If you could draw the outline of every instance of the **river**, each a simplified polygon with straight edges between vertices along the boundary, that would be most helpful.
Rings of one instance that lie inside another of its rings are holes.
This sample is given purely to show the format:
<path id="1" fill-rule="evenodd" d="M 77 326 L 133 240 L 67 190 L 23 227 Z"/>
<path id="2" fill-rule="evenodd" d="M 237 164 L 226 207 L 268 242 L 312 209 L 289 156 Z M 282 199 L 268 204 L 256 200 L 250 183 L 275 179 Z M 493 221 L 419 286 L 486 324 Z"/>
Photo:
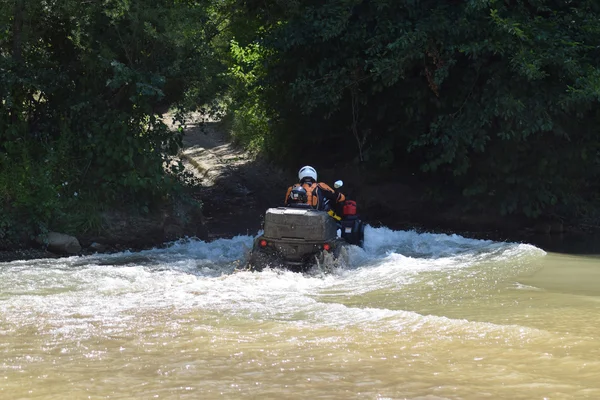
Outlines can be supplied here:
<path id="1" fill-rule="evenodd" d="M 0 399 L 24 399 L 526 399 L 600 399 L 600 262 L 594 255 L 578 256 L 548 253 L 532 245 L 471 239 L 456 235 L 432 234 L 367 227 L 365 249 L 351 248 L 349 263 L 326 274 L 316 270 L 306 275 L 280 271 L 236 272 L 254 238 L 243 236 L 210 242 L 182 241 L 165 248 L 140 252 L 0 263 Z"/>

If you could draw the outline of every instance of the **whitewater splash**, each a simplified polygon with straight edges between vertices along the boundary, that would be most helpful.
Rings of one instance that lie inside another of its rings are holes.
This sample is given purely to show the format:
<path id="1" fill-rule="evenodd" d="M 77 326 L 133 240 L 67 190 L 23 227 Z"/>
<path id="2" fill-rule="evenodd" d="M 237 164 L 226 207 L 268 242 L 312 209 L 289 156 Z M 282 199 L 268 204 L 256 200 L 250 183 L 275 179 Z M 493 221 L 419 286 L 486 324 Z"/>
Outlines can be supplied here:
<path id="1" fill-rule="evenodd" d="M 21 327 L 41 318 L 57 332 L 76 331 L 80 334 L 94 332 L 93 326 L 110 324 L 114 330 L 139 312 L 176 309 L 178 314 L 199 310 L 242 318 L 321 322 L 341 325 L 398 318 L 399 310 L 349 307 L 342 303 L 350 303 L 359 296 L 380 292 L 396 292 L 398 298 L 422 296 L 422 286 L 433 285 L 450 291 L 461 282 L 476 278 L 483 287 L 492 285 L 499 280 L 511 278 L 531 267 L 527 261 L 542 256 L 545 252 L 531 245 L 470 239 L 457 235 L 423 233 L 366 227 L 364 249 L 351 246 L 347 264 L 329 274 L 301 274 L 267 269 L 262 272 L 235 272 L 243 265 L 254 238 L 249 235 L 206 242 L 194 240 L 179 241 L 165 248 L 139 252 L 33 261 L 20 261 L 0 265 L 0 312 Z"/>

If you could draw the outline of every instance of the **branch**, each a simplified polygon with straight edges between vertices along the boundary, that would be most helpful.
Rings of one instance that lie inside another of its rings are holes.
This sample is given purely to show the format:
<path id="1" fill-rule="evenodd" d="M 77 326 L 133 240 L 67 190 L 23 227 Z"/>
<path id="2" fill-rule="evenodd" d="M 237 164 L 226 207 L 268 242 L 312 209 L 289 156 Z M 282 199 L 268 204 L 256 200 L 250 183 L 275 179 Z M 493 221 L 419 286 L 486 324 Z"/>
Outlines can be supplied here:
<path id="1" fill-rule="evenodd" d="M 456 112 L 452 114 L 451 115 L 452 118 L 456 117 L 461 111 L 464 107 L 467 101 L 472 94 L 473 91 L 478 81 L 480 75 L 480 71 L 481 67 L 478 67 L 476 77 L 472 86 L 464 100 L 462 104 Z"/>

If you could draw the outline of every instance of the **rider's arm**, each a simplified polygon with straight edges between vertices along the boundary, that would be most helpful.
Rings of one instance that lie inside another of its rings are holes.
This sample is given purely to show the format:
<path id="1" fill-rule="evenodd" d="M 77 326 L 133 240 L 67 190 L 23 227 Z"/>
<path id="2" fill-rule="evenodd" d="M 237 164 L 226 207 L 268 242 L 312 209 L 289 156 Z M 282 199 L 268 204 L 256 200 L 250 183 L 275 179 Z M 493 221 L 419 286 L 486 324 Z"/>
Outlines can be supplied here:
<path id="1" fill-rule="evenodd" d="M 339 203 L 345 201 L 345 195 L 340 192 L 336 191 L 326 184 L 322 182 L 318 184 L 321 189 L 323 189 L 323 194 L 326 198 Z"/>
<path id="2" fill-rule="evenodd" d="M 287 190 L 284 202 L 284 205 L 288 205 L 289 197 L 293 187 L 291 185 Z"/>

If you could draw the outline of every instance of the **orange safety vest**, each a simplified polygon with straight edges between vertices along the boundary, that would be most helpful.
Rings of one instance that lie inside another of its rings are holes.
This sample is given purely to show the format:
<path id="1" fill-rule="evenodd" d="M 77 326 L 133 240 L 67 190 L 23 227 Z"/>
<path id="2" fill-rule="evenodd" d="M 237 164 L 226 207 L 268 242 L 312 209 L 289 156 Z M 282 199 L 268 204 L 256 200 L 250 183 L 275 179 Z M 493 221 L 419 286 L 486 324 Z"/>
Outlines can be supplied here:
<path id="1" fill-rule="evenodd" d="M 320 193 L 318 189 L 322 190 L 326 190 L 334 192 L 329 186 L 323 183 L 316 183 L 316 182 L 312 184 L 308 183 L 301 184 L 298 183 L 288 188 L 286 195 L 285 204 L 288 204 L 289 196 L 293 188 L 301 186 L 306 190 L 307 194 L 307 200 L 306 204 L 308 204 L 315 209 L 319 209 L 320 202 L 322 201 L 324 197 L 323 195 L 319 195 Z M 340 193 L 337 200 L 339 202 L 345 201 L 345 196 Z"/>
<path id="2" fill-rule="evenodd" d="M 312 184 L 312 185 L 308 183 L 305 183 L 301 185 L 306 190 L 307 194 L 307 204 L 311 205 L 313 208 L 317 209 L 320 201 L 318 194 L 316 193 L 318 186 L 317 182 Z M 300 186 L 299 184 L 298 184 L 294 186 Z"/>

